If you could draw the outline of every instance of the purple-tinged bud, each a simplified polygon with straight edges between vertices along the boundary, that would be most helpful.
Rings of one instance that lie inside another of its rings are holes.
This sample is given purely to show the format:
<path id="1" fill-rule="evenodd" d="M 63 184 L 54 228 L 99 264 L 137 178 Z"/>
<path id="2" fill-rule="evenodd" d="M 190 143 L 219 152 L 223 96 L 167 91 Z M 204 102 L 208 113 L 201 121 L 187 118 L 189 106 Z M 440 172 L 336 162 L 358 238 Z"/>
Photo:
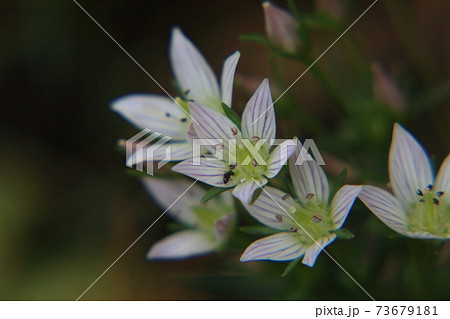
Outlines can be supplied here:
<path id="1" fill-rule="evenodd" d="M 326 13 L 330 16 L 335 20 L 340 22 L 343 18 L 344 14 L 344 10 L 342 0 L 316 0 L 315 3 L 315 7 L 317 12 L 322 12 Z"/>
<path id="2" fill-rule="evenodd" d="M 371 67 L 373 75 L 373 92 L 375 99 L 383 103 L 387 104 L 397 111 L 403 111 L 405 107 L 404 98 L 398 86 L 394 81 L 390 75 L 377 63 L 373 63 Z"/>
<path id="3" fill-rule="evenodd" d="M 262 6 L 264 11 L 266 32 L 269 39 L 272 43 L 287 53 L 297 53 L 300 47 L 300 40 L 296 31 L 297 21 L 291 13 L 268 2 L 264 2 Z"/>

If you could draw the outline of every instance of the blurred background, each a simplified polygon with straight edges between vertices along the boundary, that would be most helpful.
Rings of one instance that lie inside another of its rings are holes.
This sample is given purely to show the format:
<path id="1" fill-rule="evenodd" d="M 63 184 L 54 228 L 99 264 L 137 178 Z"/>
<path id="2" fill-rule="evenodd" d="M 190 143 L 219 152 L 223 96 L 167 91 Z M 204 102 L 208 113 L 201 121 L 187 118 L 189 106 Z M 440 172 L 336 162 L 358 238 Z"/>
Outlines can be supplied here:
<path id="1" fill-rule="evenodd" d="M 72 0 L 17 1 L 0 2 L 0 91 L 3 98 L 0 111 L 0 300 L 74 300 L 162 213 L 134 176 L 126 172 L 124 154 L 118 150 L 117 139 L 130 137 L 138 131 L 110 110 L 110 102 L 121 95 L 138 92 L 163 93 Z M 387 184 L 387 159 L 393 123 L 399 120 L 423 143 L 438 167 L 450 149 L 450 59 L 450 2 L 438 0 L 380 0 L 277 104 L 278 138 L 313 138 L 325 157 L 327 174 L 334 180 L 345 166 L 349 171 L 347 183 Z M 266 46 L 239 38 L 243 34 L 264 34 L 264 17 L 260 1 L 211 1 L 79 0 L 80 4 L 167 90 L 174 93 L 168 54 L 170 29 L 178 25 L 204 54 L 218 75 L 224 59 L 236 50 L 241 52 L 233 104 L 239 114 L 257 83 L 269 76 L 275 98 L 307 68 L 307 62 L 278 57 Z M 175 262 L 148 262 L 145 255 L 150 245 L 167 234 L 167 218 L 163 218 L 82 298 L 88 300 L 195 300 L 199 299 L 264 300 L 300 299 L 305 300 L 366 300 L 367 296 L 323 253 L 313 269 L 299 264 L 289 276 L 281 277 L 286 264 L 271 262 L 239 263 L 239 257 L 246 245 L 258 237 L 246 235 L 244 241 L 218 254 Z M 360 204 L 356 203 L 346 225 L 357 238 L 337 241 L 327 250 L 376 299 L 449 299 L 450 243 L 426 242 L 397 237 Z M 296 0 L 296 5 L 309 32 L 310 62 L 319 56 L 373 1 L 328 1 Z M 391 87 L 387 91 L 379 92 L 379 85 Z M 288 8 L 286 1 L 275 1 L 278 5 Z"/>

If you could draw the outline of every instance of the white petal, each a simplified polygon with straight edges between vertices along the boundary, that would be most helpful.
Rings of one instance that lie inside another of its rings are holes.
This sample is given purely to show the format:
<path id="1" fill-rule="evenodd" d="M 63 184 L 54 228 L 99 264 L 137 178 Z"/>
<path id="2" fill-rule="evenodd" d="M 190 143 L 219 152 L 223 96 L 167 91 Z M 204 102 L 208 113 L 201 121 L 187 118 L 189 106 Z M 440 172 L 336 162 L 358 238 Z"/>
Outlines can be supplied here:
<path id="1" fill-rule="evenodd" d="M 167 237 L 155 243 L 151 248 L 147 255 L 147 259 L 181 259 L 205 254 L 214 251 L 217 245 L 207 235 L 200 231 L 192 230 L 185 231 L 181 231 Z"/>
<path id="2" fill-rule="evenodd" d="M 345 185 L 338 190 L 333 199 L 331 203 L 331 212 L 333 220 L 334 225 L 334 229 L 339 229 L 345 221 L 349 212 L 362 188 L 361 186 L 353 186 Z"/>
<path id="3" fill-rule="evenodd" d="M 321 238 L 315 242 L 306 250 L 302 263 L 310 267 L 313 267 L 320 252 L 336 238 L 336 234 L 331 234 L 326 237 Z"/>
<path id="4" fill-rule="evenodd" d="M 116 99 L 112 103 L 112 109 L 117 112 L 134 125 L 141 129 L 147 128 L 171 137 L 177 140 L 186 140 L 186 133 L 188 129 L 189 122 L 189 118 L 174 101 L 167 97 L 148 94 L 133 94 Z"/>
<path id="5" fill-rule="evenodd" d="M 218 241 L 221 242 L 226 239 L 227 236 L 234 224 L 236 216 L 234 212 L 230 212 L 232 213 L 228 213 L 215 221 L 214 226 L 214 233 Z"/>
<path id="6" fill-rule="evenodd" d="M 358 196 L 361 201 L 385 224 L 392 229 L 404 235 L 408 229 L 407 222 L 408 224 L 407 217 L 400 202 L 391 194 L 377 187 L 371 186 L 363 186 L 361 191 Z"/>
<path id="7" fill-rule="evenodd" d="M 231 107 L 234 78 L 236 68 L 238 61 L 240 57 L 240 53 L 241 52 L 237 51 L 225 60 L 222 71 L 221 84 L 221 90 L 222 102 Z"/>
<path id="8" fill-rule="evenodd" d="M 408 203 L 417 199 L 417 189 L 423 189 L 433 183 L 433 176 L 431 166 L 427 155 L 422 147 L 411 134 L 404 129 L 401 125 L 395 124 L 389 156 L 389 174 L 393 192 L 398 199 L 404 203 Z"/>
<path id="9" fill-rule="evenodd" d="M 294 140 L 286 140 L 275 148 L 271 153 L 267 165 L 268 173 L 265 174 L 266 177 L 271 178 L 275 177 L 286 163 L 288 159 L 293 154 L 296 149 Z"/>
<path id="10" fill-rule="evenodd" d="M 304 252 L 303 247 L 297 237 L 293 233 L 285 232 L 281 232 L 258 240 L 254 242 L 248 247 L 246 249 L 240 259 L 240 261 L 261 260 L 266 260 L 285 261 L 295 259 L 301 256 Z"/>
<path id="11" fill-rule="evenodd" d="M 243 113 L 241 126 L 244 137 L 250 139 L 253 137 L 257 137 L 270 140 L 274 139 L 276 135 L 276 131 L 275 114 L 268 79 L 264 79 L 254 94 L 248 102 Z"/>
<path id="12" fill-rule="evenodd" d="M 437 175 L 436 180 L 434 187 L 434 191 L 439 192 L 439 191 L 444 192 L 444 196 L 448 199 L 450 195 L 450 153 L 444 160 L 439 170 Z"/>
<path id="13" fill-rule="evenodd" d="M 297 194 L 298 198 L 301 202 L 305 202 L 309 200 L 315 200 L 319 202 L 328 202 L 329 192 L 329 187 L 327 178 L 323 170 L 311 156 L 307 152 L 299 141 L 298 142 L 297 147 L 294 153 L 289 160 L 289 166 L 292 182 Z M 309 194 L 315 194 L 311 199 L 307 199 Z"/>
<path id="14" fill-rule="evenodd" d="M 197 184 L 192 185 L 192 182 L 182 179 L 171 179 L 169 180 L 152 177 L 142 179 L 144 186 L 163 210 L 169 209 L 168 214 L 186 225 L 193 226 L 197 225 L 197 219 L 196 215 L 191 208 L 195 205 L 199 205 L 201 199 L 205 193 L 204 189 Z M 182 195 L 187 189 L 189 190 L 183 195 Z"/>
<path id="15" fill-rule="evenodd" d="M 197 123 L 192 124 L 197 134 L 198 138 L 214 140 L 216 144 L 223 144 L 223 154 L 227 156 L 230 146 L 228 141 L 232 139 L 236 140 L 241 137 L 241 133 L 233 122 L 220 112 L 196 103 L 189 103 L 191 114 Z M 210 152 L 216 152 L 213 148 Z"/>
<path id="16" fill-rule="evenodd" d="M 127 160 L 127 166 L 130 166 L 145 162 L 159 162 L 164 160 L 171 161 L 179 161 L 184 160 L 192 156 L 192 144 L 188 143 L 178 142 L 180 143 L 166 143 L 162 145 L 158 144 L 152 144 L 148 146 L 137 149 Z"/>
<path id="17" fill-rule="evenodd" d="M 174 27 L 172 34 L 170 49 L 170 56 L 173 70 L 176 78 L 181 88 L 186 94 L 189 99 L 211 107 L 221 108 L 221 99 L 218 84 L 214 74 L 207 62 L 203 56 L 188 38 L 184 35 L 180 29 Z"/>
<path id="18" fill-rule="evenodd" d="M 250 180 L 237 184 L 232 193 L 233 195 L 244 203 L 249 203 L 251 202 L 254 191 L 259 188 L 262 187 L 268 182 L 266 178 L 263 177 L 255 181 L 254 179 Z"/>
<path id="19" fill-rule="evenodd" d="M 188 159 L 176 165 L 171 169 L 174 171 L 186 175 L 192 178 L 197 179 L 207 184 L 218 187 L 231 187 L 240 181 L 237 181 L 231 176 L 228 182 L 224 184 L 224 174 L 229 171 L 229 165 L 224 161 L 219 160 L 210 158 L 207 159 L 203 157 L 196 157 L 194 158 Z"/>
<path id="20" fill-rule="evenodd" d="M 423 231 L 419 232 L 407 232 L 406 234 L 408 237 L 422 239 L 448 239 L 448 237 L 446 238 L 437 236 L 433 234 L 428 233 Z"/>
<path id="21" fill-rule="evenodd" d="M 260 222 L 269 227 L 282 230 L 289 230 L 291 227 L 292 220 L 289 216 L 291 207 L 295 207 L 296 203 L 289 194 L 269 186 L 266 186 L 261 194 L 258 198 L 252 205 L 244 204 L 244 206 L 252 217 L 256 219 Z"/>

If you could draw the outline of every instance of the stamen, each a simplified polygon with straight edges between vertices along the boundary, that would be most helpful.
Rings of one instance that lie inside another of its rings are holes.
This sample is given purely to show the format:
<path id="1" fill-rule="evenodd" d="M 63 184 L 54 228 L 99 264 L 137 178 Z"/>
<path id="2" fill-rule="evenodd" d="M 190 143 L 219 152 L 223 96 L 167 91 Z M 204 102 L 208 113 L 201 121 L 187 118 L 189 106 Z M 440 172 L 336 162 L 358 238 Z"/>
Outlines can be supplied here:
<path id="1" fill-rule="evenodd" d="M 427 188 L 430 192 L 433 188 L 433 185 L 429 184 L 427 187 Z"/>
<path id="2" fill-rule="evenodd" d="M 166 113 L 166 115 L 165 113 L 166 117 L 170 117 L 171 116 L 170 113 Z"/>
<path id="3" fill-rule="evenodd" d="M 276 213 L 275 217 L 278 222 L 282 222 L 283 221 L 283 217 L 281 215 L 277 214 Z"/>
<path id="4" fill-rule="evenodd" d="M 253 136 L 252 139 L 253 142 L 258 142 L 260 139 L 261 138 L 257 136 Z"/>
<path id="5" fill-rule="evenodd" d="M 180 121 L 183 123 L 187 122 L 188 119 L 186 118 L 182 118 Z"/>
<path id="6" fill-rule="evenodd" d="M 238 129 L 236 127 L 232 127 L 231 130 L 232 134 L 235 135 L 238 133 Z"/>
<path id="7" fill-rule="evenodd" d="M 289 231 L 295 233 L 299 230 L 295 227 L 291 227 Z"/>
<path id="8" fill-rule="evenodd" d="M 418 196 L 423 196 L 423 192 L 419 189 L 418 188 L 416 192 Z"/>
<path id="9" fill-rule="evenodd" d="M 286 194 L 282 196 L 282 200 L 284 201 L 290 198 L 290 195 L 288 194 Z"/>
<path id="10" fill-rule="evenodd" d="M 440 201 L 438 199 L 434 198 L 433 199 L 433 204 L 439 205 L 440 203 Z"/>
<path id="11" fill-rule="evenodd" d="M 184 93 L 184 95 L 188 95 L 190 93 L 190 89 L 187 89 Z"/>
<path id="12" fill-rule="evenodd" d="M 251 161 L 252 166 L 257 167 L 258 165 L 258 164 L 256 160 L 257 159 L 253 159 L 252 163 Z"/>
<path id="13" fill-rule="evenodd" d="M 439 191 L 435 194 L 439 197 L 441 197 L 445 194 L 444 193 L 443 191 Z"/>
<path id="14" fill-rule="evenodd" d="M 306 195 L 306 199 L 310 200 L 311 199 L 315 196 L 313 193 L 310 193 Z"/>
<path id="15" fill-rule="evenodd" d="M 229 164 L 229 169 L 232 170 L 236 168 L 237 166 L 237 164 L 235 163 L 230 165 Z"/>
<path id="16" fill-rule="evenodd" d="M 317 214 L 313 216 L 311 220 L 312 220 L 312 222 L 317 224 L 321 222 L 322 220 L 321 216 Z"/>

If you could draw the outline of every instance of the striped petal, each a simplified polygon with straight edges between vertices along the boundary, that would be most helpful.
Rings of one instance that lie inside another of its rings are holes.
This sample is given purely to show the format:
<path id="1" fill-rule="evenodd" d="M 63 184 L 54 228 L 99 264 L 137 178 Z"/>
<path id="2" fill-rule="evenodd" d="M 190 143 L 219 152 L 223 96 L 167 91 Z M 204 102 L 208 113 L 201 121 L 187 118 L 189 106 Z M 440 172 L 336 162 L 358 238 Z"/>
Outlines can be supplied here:
<path id="1" fill-rule="evenodd" d="M 296 191 L 297 197 L 300 201 L 304 203 L 309 200 L 315 200 L 319 202 L 328 202 L 329 194 L 329 187 L 327 178 L 323 170 L 311 156 L 307 152 L 299 141 L 298 141 L 296 149 L 294 153 L 290 158 L 289 163 L 289 167 L 293 185 Z M 315 196 L 310 199 L 306 199 L 311 197 L 310 193 Z"/>
<path id="2" fill-rule="evenodd" d="M 433 183 L 433 176 L 431 166 L 427 155 L 422 147 L 411 134 L 404 129 L 401 125 L 395 123 L 394 128 L 392 142 L 389 155 L 389 175 L 394 195 L 402 202 L 406 204 L 417 199 L 417 189 L 423 189 Z"/>
<path id="3" fill-rule="evenodd" d="M 254 137 L 258 137 L 262 139 L 268 139 L 269 141 L 275 138 L 276 134 L 275 114 L 268 79 L 264 79 L 254 94 L 248 102 L 243 113 L 242 120 L 242 125 L 241 125 L 244 137 L 250 139 Z"/>
<path id="4" fill-rule="evenodd" d="M 232 213 L 228 213 L 215 221 L 214 224 L 214 232 L 216 239 L 220 242 L 224 241 L 232 228 L 235 222 L 235 220 L 236 216 L 234 212 L 230 212 Z"/>
<path id="5" fill-rule="evenodd" d="M 203 56 L 188 38 L 182 32 L 179 28 L 174 28 L 172 32 L 172 37 L 170 47 L 170 55 L 172 67 L 176 78 L 181 88 L 189 100 L 193 100 L 199 103 L 220 109 L 221 107 L 221 99 L 218 84 L 215 76 L 212 70 Z"/>
<path id="6" fill-rule="evenodd" d="M 271 178 L 275 177 L 286 163 L 287 161 L 294 152 L 296 148 L 294 140 L 286 140 L 275 148 L 270 154 L 270 156 L 267 165 L 268 172 L 265 175 L 266 177 Z"/>
<path id="7" fill-rule="evenodd" d="M 240 57 L 240 53 L 241 52 L 237 51 L 226 59 L 224 63 L 222 71 L 221 84 L 221 90 L 222 102 L 231 107 L 232 103 L 232 97 L 234 78 L 236 68 L 238 61 Z"/>
<path id="8" fill-rule="evenodd" d="M 393 195 L 377 187 L 371 186 L 363 186 L 361 191 L 358 196 L 361 201 L 385 224 L 393 230 L 402 234 L 406 233 L 408 229 L 407 224 L 407 217 L 400 202 Z"/>
<path id="9" fill-rule="evenodd" d="M 146 162 L 150 162 L 155 161 L 155 162 L 166 161 L 179 161 L 184 160 L 192 156 L 192 144 L 186 142 L 159 144 L 158 142 L 148 146 L 137 149 L 127 160 L 126 164 L 129 166 L 135 165 Z"/>
<path id="10" fill-rule="evenodd" d="M 335 234 L 331 234 L 326 237 L 321 238 L 315 242 L 306 250 L 302 263 L 310 267 L 313 267 L 315 263 L 318 256 L 323 249 L 332 242 L 333 242 L 336 237 L 336 235 Z"/>
<path id="11" fill-rule="evenodd" d="M 440 237 L 433 234 L 428 233 L 428 232 L 421 231 L 419 232 L 407 232 L 406 234 L 408 237 L 420 239 L 448 239 L 449 237 L 450 236 L 444 237 Z"/>
<path id="12" fill-rule="evenodd" d="M 246 181 L 240 183 L 234 188 L 232 193 L 233 195 L 244 203 L 248 203 L 247 204 L 251 202 L 254 191 L 259 188 L 264 186 L 269 181 L 265 178 L 263 177 L 257 180 L 254 179 Z"/>
<path id="13" fill-rule="evenodd" d="M 169 180 L 152 177 L 150 178 L 143 178 L 142 182 L 144 186 L 160 207 L 164 210 L 169 209 L 168 214 L 177 220 L 189 226 L 197 226 L 197 218 L 191 207 L 198 205 L 205 192 L 204 189 L 197 184 L 192 185 L 192 181 L 187 181 L 183 179 L 171 179 Z M 183 196 L 183 194 L 188 188 L 188 190 Z"/>
<path id="14" fill-rule="evenodd" d="M 335 195 L 331 203 L 331 214 L 333 219 L 334 227 L 333 229 L 339 229 L 344 223 L 353 204 L 356 199 L 362 188 L 361 186 L 352 186 L 346 185 L 341 187 Z"/>
<path id="15" fill-rule="evenodd" d="M 269 227 L 281 230 L 289 230 L 291 227 L 291 219 L 288 214 L 290 214 L 291 207 L 295 207 L 296 203 L 289 194 L 269 186 L 265 186 L 261 194 L 258 198 L 252 205 L 244 204 L 244 206 L 252 217 L 253 217 L 263 224 Z"/>
<path id="16" fill-rule="evenodd" d="M 186 140 L 186 134 L 190 120 L 187 114 L 170 98 L 156 95 L 146 94 L 132 94 L 117 99 L 112 102 L 112 109 L 118 113 L 131 123 L 141 129 L 147 128 L 171 137 L 176 140 Z"/>
<path id="17" fill-rule="evenodd" d="M 224 174 L 229 171 L 229 165 L 224 161 L 212 158 L 198 157 L 194 158 L 188 159 L 174 166 L 172 169 L 175 172 L 183 174 L 195 179 L 198 179 L 203 182 L 210 185 L 218 187 L 231 187 L 239 183 L 231 176 L 228 182 L 224 184 Z"/>
<path id="18" fill-rule="evenodd" d="M 187 230 L 185 231 L 181 231 L 167 237 L 157 242 L 152 246 L 147 255 L 147 259 L 181 259 L 206 254 L 212 252 L 216 249 L 217 245 L 208 235 L 200 231 L 192 230 Z"/>
<path id="19" fill-rule="evenodd" d="M 298 258 L 304 254 L 304 250 L 297 237 L 293 233 L 285 232 L 281 232 L 261 239 L 254 242 L 248 247 L 246 249 L 240 259 L 243 262 L 254 260 L 266 260 L 283 261 L 292 260 Z"/>
<path id="20" fill-rule="evenodd" d="M 434 187 L 435 191 L 439 192 L 444 192 L 444 197 L 442 198 L 447 198 L 447 201 L 448 200 L 450 193 L 450 153 L 445 159 L 442 164 L 439 170 L 437 175 L 436 180 Z"/>

